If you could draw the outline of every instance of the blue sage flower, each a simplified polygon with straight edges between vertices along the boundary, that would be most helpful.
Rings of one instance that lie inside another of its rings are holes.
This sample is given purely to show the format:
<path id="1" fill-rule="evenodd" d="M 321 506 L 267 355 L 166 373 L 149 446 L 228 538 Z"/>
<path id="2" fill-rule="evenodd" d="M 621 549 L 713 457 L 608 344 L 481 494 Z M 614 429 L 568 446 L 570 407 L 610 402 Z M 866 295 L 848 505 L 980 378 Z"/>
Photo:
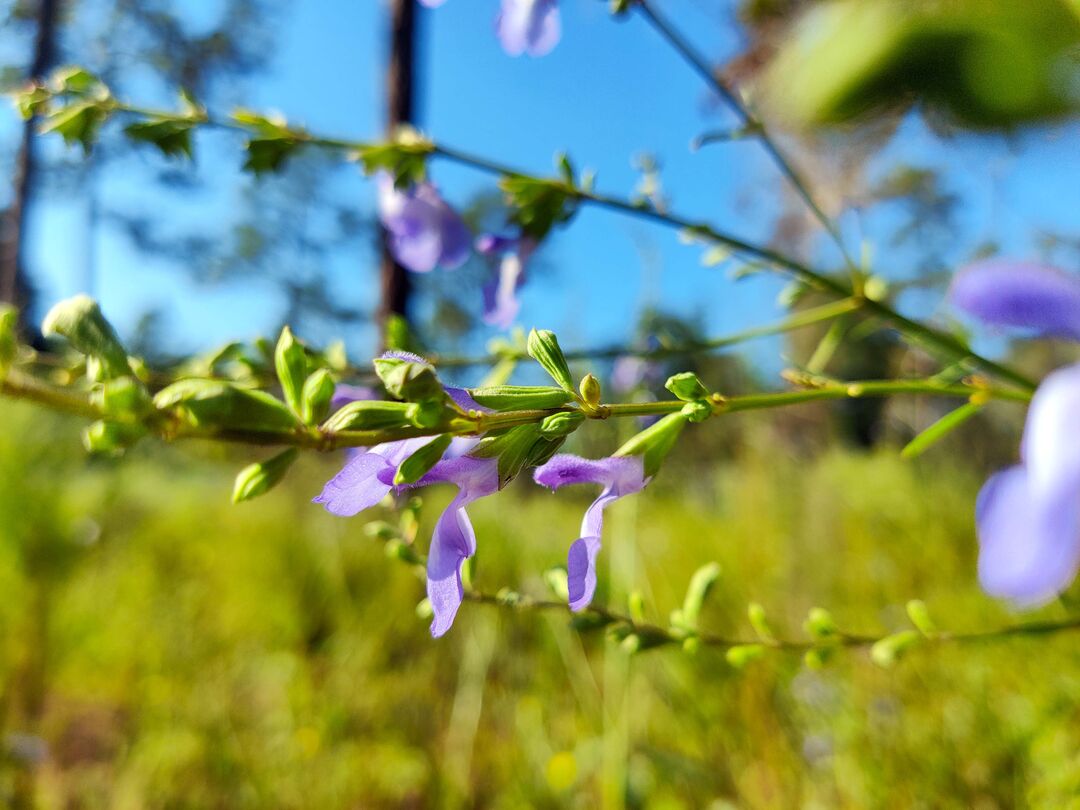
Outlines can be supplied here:
<path id="1" fill-rule="evenodd" d="M 597 582 L 596 561 L 601 545 L 603 514 L 606 507 L 620 498 L 640 491 L 647 483 L 641 456 L 611 457 L 595 460 L 586 459 L 570 454 L 558 454 L 534 471 L 534 480 L 539 484 L 554 490 L 565 485 L 587 483 L 602 485 L 603 489 L 587 510 L 581 524 L 580 536 L 570 547 L 567 566 L 568 574 L 569 606 L 573 611 L 580 611 L 589 605 L 594 595 Z"/>
<path id="2" fill-rule="evenodd" d="M 495 262 L 495 271 L 491 280 L 483 286 L 484 311 L 483 318 L 484 323 L 506 329 L 513 323 L 519 312 L 521 304 L 516 294 L 526 281 L 525 269 L 526 264 L 537 246 L 536 240 L 528 237 L 512 238 L 483 233 L 475 242 L 476 251 Z"/>
<path id="3" fill-rule="evenodd" d="M 442 198 L 434 184 L 422 181 L 404 190 L 396 188 L 390 176 L 382 173 L 378 179 L 378 208 L 380 220 L 387 232 L 389 248 L 396 261 L 409 270 L 420 273 L 429 272 L 438 267 L 453 269 L 466 262 L 471 250 L 471 233 L 461 218 Z"/>
<path id="4" fill-rule="evenodd" d="M 535 57 L 546 55 L 556 46 L 561 37 L 561 20 L 556 0 L 502 0 L 501 9 L 496 18 L 496 32 L 505 52 L 513 57 L 525 54 Z"/>
<path id="5" fill-rule="evenodd" d="M 976 522 L 980 546 L 979 579 L 986 592 L 1026 608 L 1048 602 L 1068 587 L 1080 567 L 1080 364 L 1057 370 L 1046 377 L 1034 395 L 1027 416 L 1021 448 L 1021 463 L 991 477 L 980 492 L 976 507 Z M 957 274 L 949 294 L 953 303 L 989 324 L 1028 329 L 1039 335 L 1062 337 L 1080 341 L 1080 278 L 1042 265 L 991 260 L 971 266 Z"/>

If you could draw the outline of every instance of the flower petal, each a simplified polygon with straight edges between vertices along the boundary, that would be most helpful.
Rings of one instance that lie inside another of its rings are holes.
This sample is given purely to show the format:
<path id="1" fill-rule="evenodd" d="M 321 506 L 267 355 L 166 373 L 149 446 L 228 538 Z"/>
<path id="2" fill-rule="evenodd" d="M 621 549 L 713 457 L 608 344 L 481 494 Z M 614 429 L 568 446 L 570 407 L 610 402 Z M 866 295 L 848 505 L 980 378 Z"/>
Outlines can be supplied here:
<path id="1" fill-rule="evenodd" d="M 327 482 L 320 495 L 312 501 L 323 504 L 328 511 L 336 515 L 346 517 L 352 516 L 379 503 L 389 492 L 391 487 L 379 480 L 378 473 L 390 465 L 383 456 L 370 452 L 354 454 L 346 463 L 342 470 Z"/>
<path id="2" fill-rule="evenodd" d="M 567 562 L 567 581 L 570 609 L 575 612 L 583 609 L 591 603 L 597 584 L 596 561 L 601 545 L 600 536 L 581 537 L 570 546 Z"/>
<path id="3" fill-rule="evenodd" d="M 1053 372 L 1045 378 L 1034 395 L 1028 412 L 1021 449 L 1022 455 L 1029 474 L 1033 494 L 1042 502 L 1052 502 L 1071 497 L 1080 497 L 1080 399 L 1080 363 Z"/>
<path id="4" fill-rule="evenodd" d="M 643 463 L 640 456 L 611 457 L 593 460 L 570 454 L 558 454 L 534 471 L 534 479 L 538 484 L 553 489 L 572 484 L 595 483 L 613 487 L 613 491 L 620 496 L 639 491 L 648 483 L 644 477 Z"/>
<path id="5" fill-rule="evenodd" d="M 1043 335 L 1080 340 L 1080 278 L 1055 268 L 1039 264 L 1001 260 L 990 260 L 972 265 L 959 272 L 953 280 L 949 296 L 956 306 L 990 324 L 1032 329 Z"/>
<path id="6" fill-rule="evenodd" d="M 561 23 L 556 0 L 502 0 L 501 9 L 496 19 L 496 29 L 497 35 L 506 53 L 512 56 L 518 56 L 525 53 L 535 57 L 545 55 L 553 49 L 561 37 Z"/>
<path id="7" fill-rule="evenodd" d="M 1034 497 L 1027 470 L 1020 465 L 997 474 L 987 481 L 979 495 L 976 514 L 980 546 L 979 577 L 984 590 L 994 596 L 1008 599 L 1023 607 L 1036 606 L 1050 600 L 1065 589 L 1075 577 L 1080 560 L 1080 496 L 1054 504 L 1042 504 Z"/>
<path id="8" fill-rule="evenodd" d="M 461 491 L 442 514 L 436 524 L 429 552 L 427 570 L 427 593 L 434 615 L 430 630 L 433 637 L 439 637 L 446 633 L 452 625 L 463 598 L 463 587 L 461 577 L 461 568 L 465 560 L 472 556 L 476 547 L 475 533 L 464 507 L 468 500 Z"/>

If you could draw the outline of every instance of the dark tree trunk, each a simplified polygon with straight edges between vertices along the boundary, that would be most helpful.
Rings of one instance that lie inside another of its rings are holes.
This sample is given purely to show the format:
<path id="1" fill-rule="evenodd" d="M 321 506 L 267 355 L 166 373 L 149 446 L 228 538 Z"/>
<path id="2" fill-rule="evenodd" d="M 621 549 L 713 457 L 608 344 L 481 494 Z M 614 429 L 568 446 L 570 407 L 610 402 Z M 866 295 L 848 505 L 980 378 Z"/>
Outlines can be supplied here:
<path id="1" fill-rule="evenodd" d="M 414 121 L 414 88 L 416 25 L 416 0 L 390 0 L 391 26 L 390 51 L 386 74 L 387 110 L 387 130 L 392 133 L 397 127 Z M 384 231 L 382 237 L 380 325 L 384 326 L 392 315 L 406 317 L 410 290 L 410 282 L 407 271 L 395 261 L 388 248 L 387 238 Z"/>
<path id="2" fill-rule="evenodd" d="M 25 271 L 25 241 L 27 213 L 35 187 L 38 170 L 35 146 L 36 121 L 32 118 L 24 123 L 13 175 L 13 191 L 11 204 L 4 213 L 0 235 L 0 300 L 17 305 L 20 309 L 20 317 L 25 327 L 27 311 L 32 301 L 32 290 Z M 43 81 L 55 60 L 58 19 L 60 0 L 39 0 L 36 18 L 37 26 L 33 56 L 27 77 L 28 81 Z"/>

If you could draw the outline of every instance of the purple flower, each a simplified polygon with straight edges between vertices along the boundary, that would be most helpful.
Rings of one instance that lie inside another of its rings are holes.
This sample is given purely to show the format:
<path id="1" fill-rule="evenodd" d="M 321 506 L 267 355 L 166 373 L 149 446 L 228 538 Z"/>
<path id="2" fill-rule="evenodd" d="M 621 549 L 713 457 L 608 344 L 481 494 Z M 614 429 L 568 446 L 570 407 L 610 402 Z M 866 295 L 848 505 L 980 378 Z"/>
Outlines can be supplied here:
<path id="1" fill-rule="evenodd" d="M 390 251 L 401 265 L 414 272 L 429 272 L 437 267 L 452 269 L 464 264 L 470 253 L 471 235 L 465 223 L 441 197 L 436 187 L 428 182 L 418 183 L 405 190 L 396 189 L 389 175 L 383 174 L 378 177 L 378 204 L 380 220 L 388 233 Z"/>
<path id="2" fill-rule="evenodd" d="M 497 270 L 492 280 L 483 286 L 484 308 L 483 319 L 485 323 L 505 329 L 512 324 L 520 309 L 520 303 L 516 293 L 526 280 L 525 265 L 537 246 L 536 241 L 528 237 L 512 238 L 483 233 L 476 241 L 475 246 L 478 253 L 498 260 Z"/>
<path id="3" fill-rule="evenodd" d="M 1050 600 L 1065 589 L 1075 577 L 1080 564 L 1080 424 L 1080 364 L 1051 372 L 1039 387 L 1029 408 L 1021 449 L 1021 463 L 991 477 L 980 492 L 976 507 L 976 521 L 980 544 L 979 579 L 986 592 L 1024 606 L 1034 606 Z M 988 262 L 969 267 L 957 275 L 951 290 L 952 300 L 960 307 L 990 323 L 1027 328 L 1040 334 L 1080 338 L 1080 280 L 1052 268 L 1022 263 Z"/>
<path id="4" fill-rule="evenodd" d="M 420 4 L 430 8 L 435 8 L 441 6 L 446 0 L 419 0 Z"/>
<path id="5" fill-rule="evenodd" d="M 643 462 L 641 456 L 612 457 L 596 460 L 591 460 L 568 454 L 559 454 L 534 471 L 534 478 L 537 483 L 553 490 L 568 484 L 590 483 L 603 485 L 603 489 L 587 510 L 582 521 L 580 536 L 571 546 L 568 556 L 568 577 L 569 603 L 572 610 L 579 611 L 591 602 L 597 584 L 596 558 L 600 548 L 604 508 L 623 496 L 639 492 L 648 482 L 644 474 Z"/>
<path id="6" fill-rule="evenodd" d="M 506 53 L 512 56 L 519 56 L 524 53 L 534 57 L 545 55 L 553 49 L 561 37 L 561 22 L 556 0 L 502 0 L 501 9 L 496 18 L 495 24 L 497 35 Z"/>
<path id="7" fill-rule="evenodd" d="M 331 400 L 331 411 L 335 411 L 339 409 L 350 402 L 357 401 L 365 401 L 379 399 L 376 393 L 371 387 L 350 385 L 342 383 L 338 383 L 335 388 L 334 394 Z"/>

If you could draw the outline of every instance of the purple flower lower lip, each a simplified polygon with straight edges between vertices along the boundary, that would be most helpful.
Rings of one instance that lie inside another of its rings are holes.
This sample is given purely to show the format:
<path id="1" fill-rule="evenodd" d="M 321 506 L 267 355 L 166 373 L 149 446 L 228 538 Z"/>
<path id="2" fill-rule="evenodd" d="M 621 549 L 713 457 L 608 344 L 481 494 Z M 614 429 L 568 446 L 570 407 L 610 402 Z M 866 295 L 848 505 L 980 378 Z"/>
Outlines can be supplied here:
<path id="1" fill-rule="evenodd" d="M 453 269 L 464 263 L 470 255 L 471 234 L 463 221 L 443 199 L 432 184 L 425 182 L 419 183 L 406 190 L 396 189 L 391 178 L 385 174 L 379 176 L 379 218 L 387 232 L 390 250 L 401 265 L 414 272 L 429 272 L 438 267 Z"/>
<path id="2" fill-rule="evenodd" d="M 545 55 L 555 47 L 561 37 L 561 23 L 556 0 L 502 0 L 501 9 L 496 19 L 496 33 L 506 53 L 512 56 L 518 56 L 524 53 L 534 57 Z"/>
<path id="3" fill-rule="evenodd" d="M 484 309 L 483 318 L 485 323 L 505 329 L 511 325 L 520 311 L 520 301 L 516 294 L 526 281 L 525 269 L 526 264 L 537 246 L 535 240 L 527 237 L 516 238 L 482 234 L 476 241 L 475 247 L 479 253 L 497 260 L 496 272 L 492 280 L 483 286 Z"/>
<path id="4" fill-rule="evenodd" d="M 596 560 L 601 544 L 604 509 L 619 498 L 638 492 L 647 484 L 641 456 L 613 457 L 591 460 L 568 454 L 559 454 L 535 470 L 534 478 L 537 483 L 552 489 L 571 484 L 588 483 L 601 484 L 604 488 L 587 510 L 582 521 L 580 536 L 571 546 L 568 556 L 568 575 L 569 603 L 572 610 L 578 611 L 590 605 L 597 583 Z"/>

